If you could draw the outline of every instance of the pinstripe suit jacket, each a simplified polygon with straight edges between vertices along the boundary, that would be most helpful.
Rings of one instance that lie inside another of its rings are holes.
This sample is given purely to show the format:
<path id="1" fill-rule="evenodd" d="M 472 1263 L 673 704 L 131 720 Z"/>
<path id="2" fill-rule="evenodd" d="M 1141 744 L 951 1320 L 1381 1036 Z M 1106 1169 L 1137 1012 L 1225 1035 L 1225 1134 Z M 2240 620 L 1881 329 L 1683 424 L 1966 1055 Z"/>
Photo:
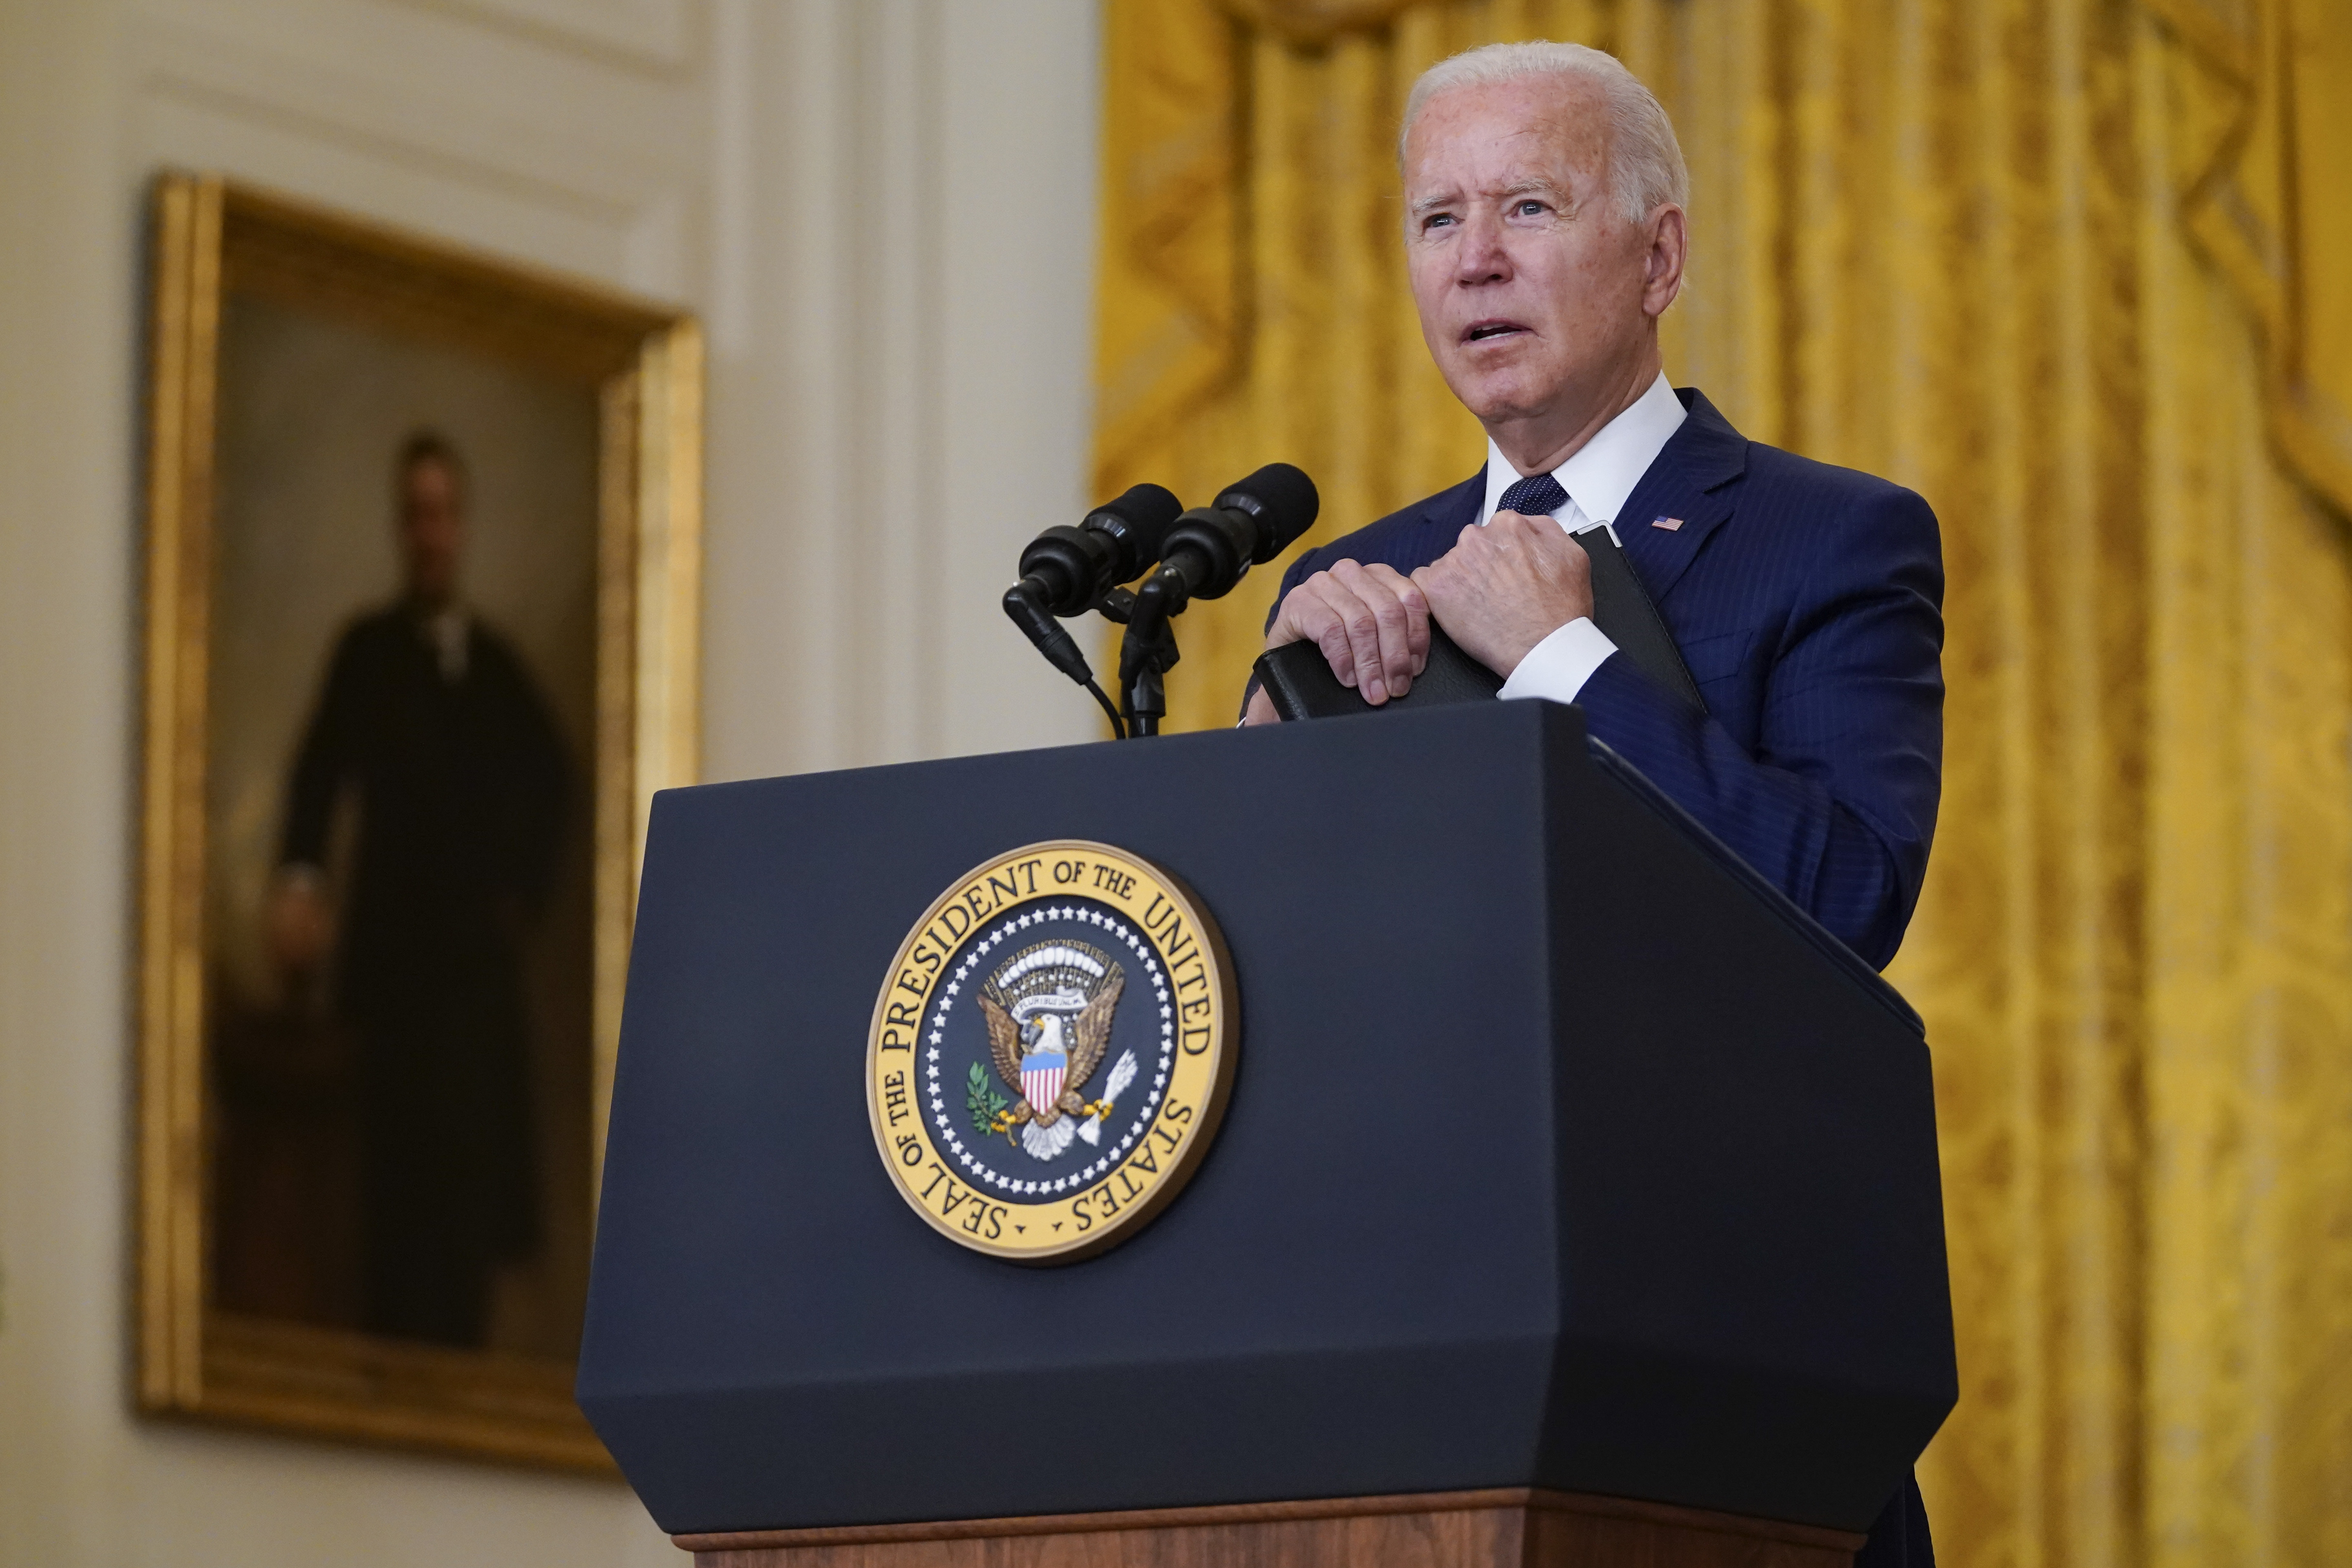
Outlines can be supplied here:
<path id="1" fill-rule="evenodd" d="M 1689 415 L 1637 485 L 1617 520 L 1618 535 L 1697 681 L 1707 712 L 1696 714 L 1619 656 L 1605 660 L 1579 695 L 1591 732 L 1612 747 L 1874 967 L 1892 959 L 1917 900 L 1938 805 L 1941 748 L 1942 572 L 1937 520 L 1917 494 L 1874 477 L 1822 465 L 1745 438 L 1695 389 L 1678 391 Z M 1285 574 L 1281 593 L 1342 559 L 1385 563 L 1406 574 L 1444 555 L 1481 510 L 1484 473 L 1300 557 Z M 1681 518 L 1678 530 L 1653 527 L 1653 518 Z"/>

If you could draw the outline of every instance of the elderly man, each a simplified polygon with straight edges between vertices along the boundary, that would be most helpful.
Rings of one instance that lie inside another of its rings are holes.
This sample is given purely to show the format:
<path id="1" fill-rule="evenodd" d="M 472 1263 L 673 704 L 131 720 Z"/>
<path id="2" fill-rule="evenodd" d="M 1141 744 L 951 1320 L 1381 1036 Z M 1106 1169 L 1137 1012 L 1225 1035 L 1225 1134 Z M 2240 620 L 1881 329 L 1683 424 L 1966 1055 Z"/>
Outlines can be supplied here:
<path id="1" fill-rule="evenodd" d="M 1941 745 L 1941 567 L 1936 519 L 1916 493 L 1745 440 L 1696 390 L 1675 391 L 1663 374 L 1657 325 L 1684 279 L 1687 174 L 1670 123 L 1655 99 L 1612 57 L 1576 46 L 1530 42 L 1476 49 L 1430 69 L 1410 95 L 1401 143 L 1408 263 L 1424 340 L 1451 387 L 1490 437 L 1482 473 L 1302 557 L 1286 574 L 1266 642 L 1316 641 L 1341 679 L 1376 705 L 1406 692 L 1425 664 L 1432 622 L 1502 678 L 1502 695 L 1578 702 L 1601 737 L 1874 965 L 1892 958 L 1916 903 L 1937 807 Z M 1703 711 L 1636 667 L 1593 622 L 1589 557 L 1571 533 L 1611 522 L 1697 685 Z M 1888 1504 L 1858 1562 L 1873 1568 L 1932 1562 L 1916 1487 L 1907 1484 Z M 1264 692 L 1252 693 L 1249 721 L 1276 717 Z"/>

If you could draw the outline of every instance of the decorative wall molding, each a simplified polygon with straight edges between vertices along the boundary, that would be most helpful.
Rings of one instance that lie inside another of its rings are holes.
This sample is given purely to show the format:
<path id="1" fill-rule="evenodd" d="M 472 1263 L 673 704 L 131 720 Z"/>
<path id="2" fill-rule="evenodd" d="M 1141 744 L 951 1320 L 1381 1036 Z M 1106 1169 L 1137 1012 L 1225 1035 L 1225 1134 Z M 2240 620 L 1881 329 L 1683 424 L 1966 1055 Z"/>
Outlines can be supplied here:
<path id="1" fill-rule="evenodd" d="M 634 125 L 614 121 L 588 135 L 538 116 L 302 56 L 227 28 L 198 27 L 175 18 L 152 20 L 125 41 L 135 121 L 133 153 L 156 162 L 208 166 L 549 266 L 680 300 L 698 292 L 708 161 L 699 85 L 657 96 Z"/>
<path id="2" fill-rule="evenodd" d="M 681 74 L 695 66 L 704 7 L 688 0 L 389 0 L 394 4 L 437 11 L 626 67 L 666 74 Z"/>

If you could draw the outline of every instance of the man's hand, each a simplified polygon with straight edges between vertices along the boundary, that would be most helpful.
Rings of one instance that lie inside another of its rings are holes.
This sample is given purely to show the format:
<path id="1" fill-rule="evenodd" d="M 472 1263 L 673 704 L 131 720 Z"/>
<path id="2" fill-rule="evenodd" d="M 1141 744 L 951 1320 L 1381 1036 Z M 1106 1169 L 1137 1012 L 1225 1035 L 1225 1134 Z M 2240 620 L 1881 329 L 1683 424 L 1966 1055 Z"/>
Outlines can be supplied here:
<path id="1" fill-rule="evenodd" d="M 265 913 L 268 943 L 273 959 L 284 973 L 296 977 L 311 972 L 323 959 L 333 940 L 333 917 L 315 868 L 291 866 L 281 868 L 272 886 Z"/>
<path id="2" fill-rule="evenodd" d="M 1300 639 L 1316 642 L 1343 685 L 1358 689 L 1374 707 L 1409 691 L 1412 679 L 1425 668 L 1429 647 L 1430 604 L 1414 584 L 1386 564 L 1361 565 L 1350 559 L 1310 576 L 1286 597 L 1266 637 L 1268 650 Z M 1257 723 L 1258 701 L 1253 701 L 1247 721 Z M 1267 719 L 1273 717 L 1269 700 L 1264 703 Z"/>
<path id="3" fill-rule="evenodd" d="M 1582 547 L 1550 517 L 1529 518 L 1515 512 L 1498 511 L 1486 526 L 1467 525 L 1452 552 L 1412 576 L 1440 626 L 1472 657 L 1507 679 L 1532 648 L 1559 627 L 1592 613 L 1590 559 Z"/>

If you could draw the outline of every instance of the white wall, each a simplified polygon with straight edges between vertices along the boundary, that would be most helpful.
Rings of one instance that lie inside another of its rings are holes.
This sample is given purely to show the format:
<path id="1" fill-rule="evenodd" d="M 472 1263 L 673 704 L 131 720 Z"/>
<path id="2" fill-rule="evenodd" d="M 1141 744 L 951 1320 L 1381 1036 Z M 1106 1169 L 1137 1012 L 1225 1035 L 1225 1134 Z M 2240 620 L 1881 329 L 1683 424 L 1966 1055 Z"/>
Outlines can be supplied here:
<path id="1" fill-rule="evenodd" d="M 1092 733 L 1091 703 L 1027 650 L 994 609 L 1020 542 L 1081 508 L 1097 43 L 1091 0 L 0 0 L 0 1564 L 682 1563 L 620 1486 L 136 1418 L 128 1386 L 131 852 L 133 848 L 141 193 L 155 166 L 207 167 L 694 306 L 713 333 L 705 773 L 719 778 L 1070 741 Z"/>
<path id="2" fill-rule="evenodd" d="M 714 510 L 707 678 L 709 776 L 740 776 L 1082 740 L 1096 732 L 1093 704 L 1017 637 L 996 605 L 1020 546 L 1041 527 L 1083 511 L 1094 191 L 1096 24 L 1091 0 L 883 0 L 787 5 L 737 0 L 718 9 L 719 237 L 712 287 Z"/>

